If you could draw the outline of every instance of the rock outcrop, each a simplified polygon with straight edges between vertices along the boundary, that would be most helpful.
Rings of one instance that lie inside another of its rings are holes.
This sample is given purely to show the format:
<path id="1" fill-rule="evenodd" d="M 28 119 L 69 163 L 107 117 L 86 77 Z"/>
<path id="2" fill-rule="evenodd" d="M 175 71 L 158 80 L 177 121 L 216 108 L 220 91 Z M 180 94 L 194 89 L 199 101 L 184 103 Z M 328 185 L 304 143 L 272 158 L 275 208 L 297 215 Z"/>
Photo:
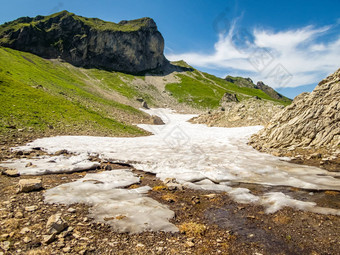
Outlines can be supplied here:
<path id="1" fill-rule="evenodd" d="M 239 102 L 224 102 L 222 106 L 218 111 L 214 111 L 210 113 L 200 115 L 200 116 L 192 119 L 193 123 L 203 124 L 207 124 L 208 126 L 227 127 L 256 126 L 254 125 L 266 125 L 275 114 L 283 109 L 283 106 L 266 100 L 260 100 L 253 98 Z"/>
<path id="2" fill-rule="evenodd" d="M 257 82 L 256 86 L 253 81 L 249 78 L 237 77 L 233 77 L 228 75 L 225 79 L 227 81 L 236 85 L 240 87 L 253 88 L 258 89 L 262 91 L 269 96 L 275 99 L 287 102 L 288 103 L 292 102 L 290 101 L 292 100 L 286 97 L 285 97 L 276 91 L 271 87 L 267 85 L 266 85 L 261 81 Z"/>
<path id="3" fill-rule="evenodd" d="M 237 100 L 237 95 L 235 94 L 231 94 L 227 92 L 223 95 L 223 96 L 221 100 L 220 101 L 220 105 L 223 107 L 230 102 L 239 102 L 238 98 Z"/>
<path id="4" fill-rule="evenodd" d="M 303 93 L 296 97 L 291 105 L 287 106 L 282 112 L 278 114 L 272 119 L 267 127 L 251 138 L 250 144 L 254 147 L 262 151 L 286 155 L 291 155 L 287 152 L 294 151 L 298 151 L 303 154 L 303 150 L 309 153 L 324 148 L 324 152 L 333 158 L 339 157 L 340 153 L 340 69 L 333 74 L 321 81 L 311 93 Z"/>
<path id="5" fill-rule="evenodd" d="M 164 40 L 155 23 L 151 18 L 145 18 L 128 21 L 122 21 L 118 23 L 107 22 L 94 18 L 86 18 L 64 11 L 48 16 L 38 16 L 34 18 L 24 17 L 0 26 L 0 45 L 18 50 L 29 52 L 45 58 L 54 59 L 59 58 L 76 66 L 100 68 L 130 73 L 137 73 L 162 67 L 168 63 L 163 54 L 164 44 Z"/>

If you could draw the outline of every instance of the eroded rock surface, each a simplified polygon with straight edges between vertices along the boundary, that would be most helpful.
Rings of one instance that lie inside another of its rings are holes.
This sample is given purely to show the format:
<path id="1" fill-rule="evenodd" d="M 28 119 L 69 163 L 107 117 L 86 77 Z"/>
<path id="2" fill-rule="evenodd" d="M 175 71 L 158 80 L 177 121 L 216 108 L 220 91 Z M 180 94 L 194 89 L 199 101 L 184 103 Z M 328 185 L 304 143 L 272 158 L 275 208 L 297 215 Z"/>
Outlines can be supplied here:
<path id="1" fill-rule="evenodd" d="M 291 105 L 287 107 L 279 114 L 272 119 L 267 127 L 251 137 L 250 145 L 262 151 L 274 153 L 286 154 L 290 151 L 298 150 L 311 152 L 320 149 L 324 149 L 324 152 L 333 159 L 339 158 L 340 150 L 340 69 L 333 74 L 321 81 L 311 93 L 303 93 L 296 97 Z"/>

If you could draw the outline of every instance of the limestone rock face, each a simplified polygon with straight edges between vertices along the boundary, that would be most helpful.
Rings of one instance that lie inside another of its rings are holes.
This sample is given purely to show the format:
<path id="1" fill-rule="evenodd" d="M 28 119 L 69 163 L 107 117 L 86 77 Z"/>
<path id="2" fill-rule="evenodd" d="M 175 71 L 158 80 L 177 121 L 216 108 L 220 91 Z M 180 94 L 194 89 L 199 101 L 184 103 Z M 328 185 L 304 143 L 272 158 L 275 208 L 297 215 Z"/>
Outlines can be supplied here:
<path id="1" fill-rule="evenodd" d="M 333 74 L 321 81 L 311 93 L 303 93 L 296 97 L 291 105 L 288 106 L 271 120 L 267 127 L 252 137 L 250 143 L 254 147 L 263 151 L 272 151 L 276 149 L 286 149 L 293 150 L 298 149 L 327 148 L 331 155 L 333 151 L 338 156 L 340 141 L 340 69 Z"/>
<path id="2" fill-rule="evenodd" d="M 110 22 L 106 22 L 98 19 L 86 18 L 65 11 L 48 16 L 38 16 L 35 18 L 21 18 L 0 26 L 0 46 L 9 47 L 15 49 L 32 53 L 45 58 L 55 59 L 58 58 L 77 66 L 101 68 L 131 73 L 136 73 L 158 68 L 166 64 L 167 61 L 163 54 L 164 44 L 164 40 L 155 23 L 151 18 L 145 18 L 129 21 L 122 21 L 118 24 Z"/>

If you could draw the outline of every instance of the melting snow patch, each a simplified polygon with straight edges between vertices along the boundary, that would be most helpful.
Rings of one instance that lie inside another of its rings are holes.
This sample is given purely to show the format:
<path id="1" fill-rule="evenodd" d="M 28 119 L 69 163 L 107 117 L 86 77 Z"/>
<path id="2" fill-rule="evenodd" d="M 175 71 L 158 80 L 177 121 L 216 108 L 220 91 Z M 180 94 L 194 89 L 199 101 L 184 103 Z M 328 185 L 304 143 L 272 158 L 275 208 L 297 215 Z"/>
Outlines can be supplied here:
<path id="1" fill-rule="evenodd" d="M 328 171 L 315 167 L 292 164 L 272 155 L 261 153 L 247 145 L 248 137 L 260 130 L 261 126 L 233 128 L 208 127 L 201 124 L 194 124 L 186 122 L 195 115 L 177 114 L 170 110 L 164 109 L 151 109 L 145 111 L 152 115 L 157 115 L 164 119 L 165 125 L 138 125 L 154 134 L 150 136 L 132 138 L 114 137 L 88 137 L 70 136 L 43 138 L 16 149 L 21 150 L 30 150 L 34 147 L 40 147 L 51 154 L 63 149 L 76 154 L 83 155 L 98 154 L 101 159 L 113 162 L 130 162 L 136 168 L 144 171 L 153 173 L 162 180 L 169 178 L 175 178 L 177 182 L 191 188 L 226 191 L 235 201 L 245 203 L 261 203 L 268 207 L 268 212 L 275 210 L 284 206 L 288 206 L 320 213 L 336 213 L 331 209 L 327 210 L 305 202 L 295 200 L 277 195 L 267 195 L 262 198 L 254 195 L 247 189 L 233 189 L 231 183 L 252 183 L 270 186 L 290 186 L 304 189 L 323 190 L 340 190 L 340 173 Z"/>
<path id="2" fill-rule="evenodd" d="M 145 186 L 135 189 L 123 189 L 125 187 L 139 182 L 139 178 L 133 174 L 130 170 L 114 170 L 98 173 L 88 174 L 83 178 L 71 183 L 63 184 L 54 188 L 47 190 L 45 194 L 45 201 L 49 203 L 60 203 L 64 204 L 83 203 L 91 205 L 90 214 L 95 220 L 106 223 L 111 225 L 115 231 L 120 232 L 139 233 L 145 231 L 160 231 L 173 232 L 178 231 L 177 227 L 170 223 L 168 220 L 174 217 L 174 212 L 170 210 L 165 206 L 150 198 L 145 195 L 151 187 Z"/>
<path id="3" fill-rule="evenodd" d="M 9 160 L 11 161 L 2 162 L 1 166 L 11 168 L 17 169 L 21 175 L 39 175 L 61 173 L 67 173 L 79 171 L 89 170 L 96 169 L 100 164 L 97 162 L 93 162 L 89 161 L 87 155 L 82 154 L 77 156 L 66 157 L 62 155 L 60 156 L 55 156 L 51 157 L 47 156 L 29 159 Z"/>
<path id="4" fill-rule="evenodd" d="M 312 202 L 308 202 L 296 200 L 291 198 L 290 196 L 286 195 L 281 192 L 272 192 L 270 193 L 266 193 L 262 198 L 261 204 L 267 207 L 266 212 L 269 213 L 273 213 L 281 209 L 286 206 L 294 208 L 299 210 L 308 211 L 316 213 L 327 214 L 340 215 L 340 210 L 333 209 L 329 208 L 320 207 L 316 206 L 316 203 Z"/>

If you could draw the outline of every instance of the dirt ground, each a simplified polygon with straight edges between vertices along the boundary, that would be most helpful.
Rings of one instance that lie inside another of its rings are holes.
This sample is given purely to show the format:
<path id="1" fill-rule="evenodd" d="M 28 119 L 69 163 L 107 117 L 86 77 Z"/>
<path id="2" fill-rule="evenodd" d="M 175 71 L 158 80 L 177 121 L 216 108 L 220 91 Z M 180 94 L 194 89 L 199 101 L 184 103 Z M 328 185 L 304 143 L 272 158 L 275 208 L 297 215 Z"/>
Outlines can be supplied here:
<path id="1" fill-rule="evenodd" d="M 92 171 L 67 174 L 61 174 L 38 176 L 28 176 L 10 177 L 0 174 L 0 254 L 258 254 L 339 254 L 340 248 L 340 216 L 323 215 L 299 211 L 289 208 L 285 208 L 273 214 L 266 214 L 261 206 L 234 203 L 225 192 L 201 191 L 187 189 L 181 190 L 170 190 L 158 179 L 154 175 L 133 169 L 134 173 L 141 177 L 141 182 L 131 188 L 147 185 L 153 189 L 147 195 L 165 205 L 175 212 L 175 217 L 172 221 L 181 231 L 176 233 L 152 232 L 146 232 L 139 234 L 121 234 L 113 232 L 109 225 L 94 222 L 88 215 L 89 207 L 82 204 L 74 204 L 69 206 L 44 203 L 44 192 L 48 189 L 64 183 L 70 182 L 82 177 L 89 172 L 97 172 L 112 169 L 130 168 L 132 167 L 108 163 L 102 163 L 100 168 Z M 60 212 L 70 228 L 57 236 L 56 240 L 49 244 L 44 244 L 43 240 L 46 233 L 46 224 L 49 217 Z M 27 193 L 17 193 L 17 184 L 21 178 L 42 178 L 43 190 Z M 319 205 L 331 204 L 333 208 L 340 208 L 340 192 L 323 191 L 317 194 Z M 3 146 L 0 154 L 2 160 L 15 157 L 31 157 L 44 152 L 38 150 L 22 155 L 13 154 L 8 150 L 9 146 Z M 266 192 L 266 188 L 258 185 L 246 185 L 254 193 Z M 290 188 L 291 192 L 298 194 L 303 198 L 303 190 Z M 29 209 L 32 205 L 37 207 L 32 211 Z M 69 212 L 68 208 L 73 208 L 75 212 Z"/>

